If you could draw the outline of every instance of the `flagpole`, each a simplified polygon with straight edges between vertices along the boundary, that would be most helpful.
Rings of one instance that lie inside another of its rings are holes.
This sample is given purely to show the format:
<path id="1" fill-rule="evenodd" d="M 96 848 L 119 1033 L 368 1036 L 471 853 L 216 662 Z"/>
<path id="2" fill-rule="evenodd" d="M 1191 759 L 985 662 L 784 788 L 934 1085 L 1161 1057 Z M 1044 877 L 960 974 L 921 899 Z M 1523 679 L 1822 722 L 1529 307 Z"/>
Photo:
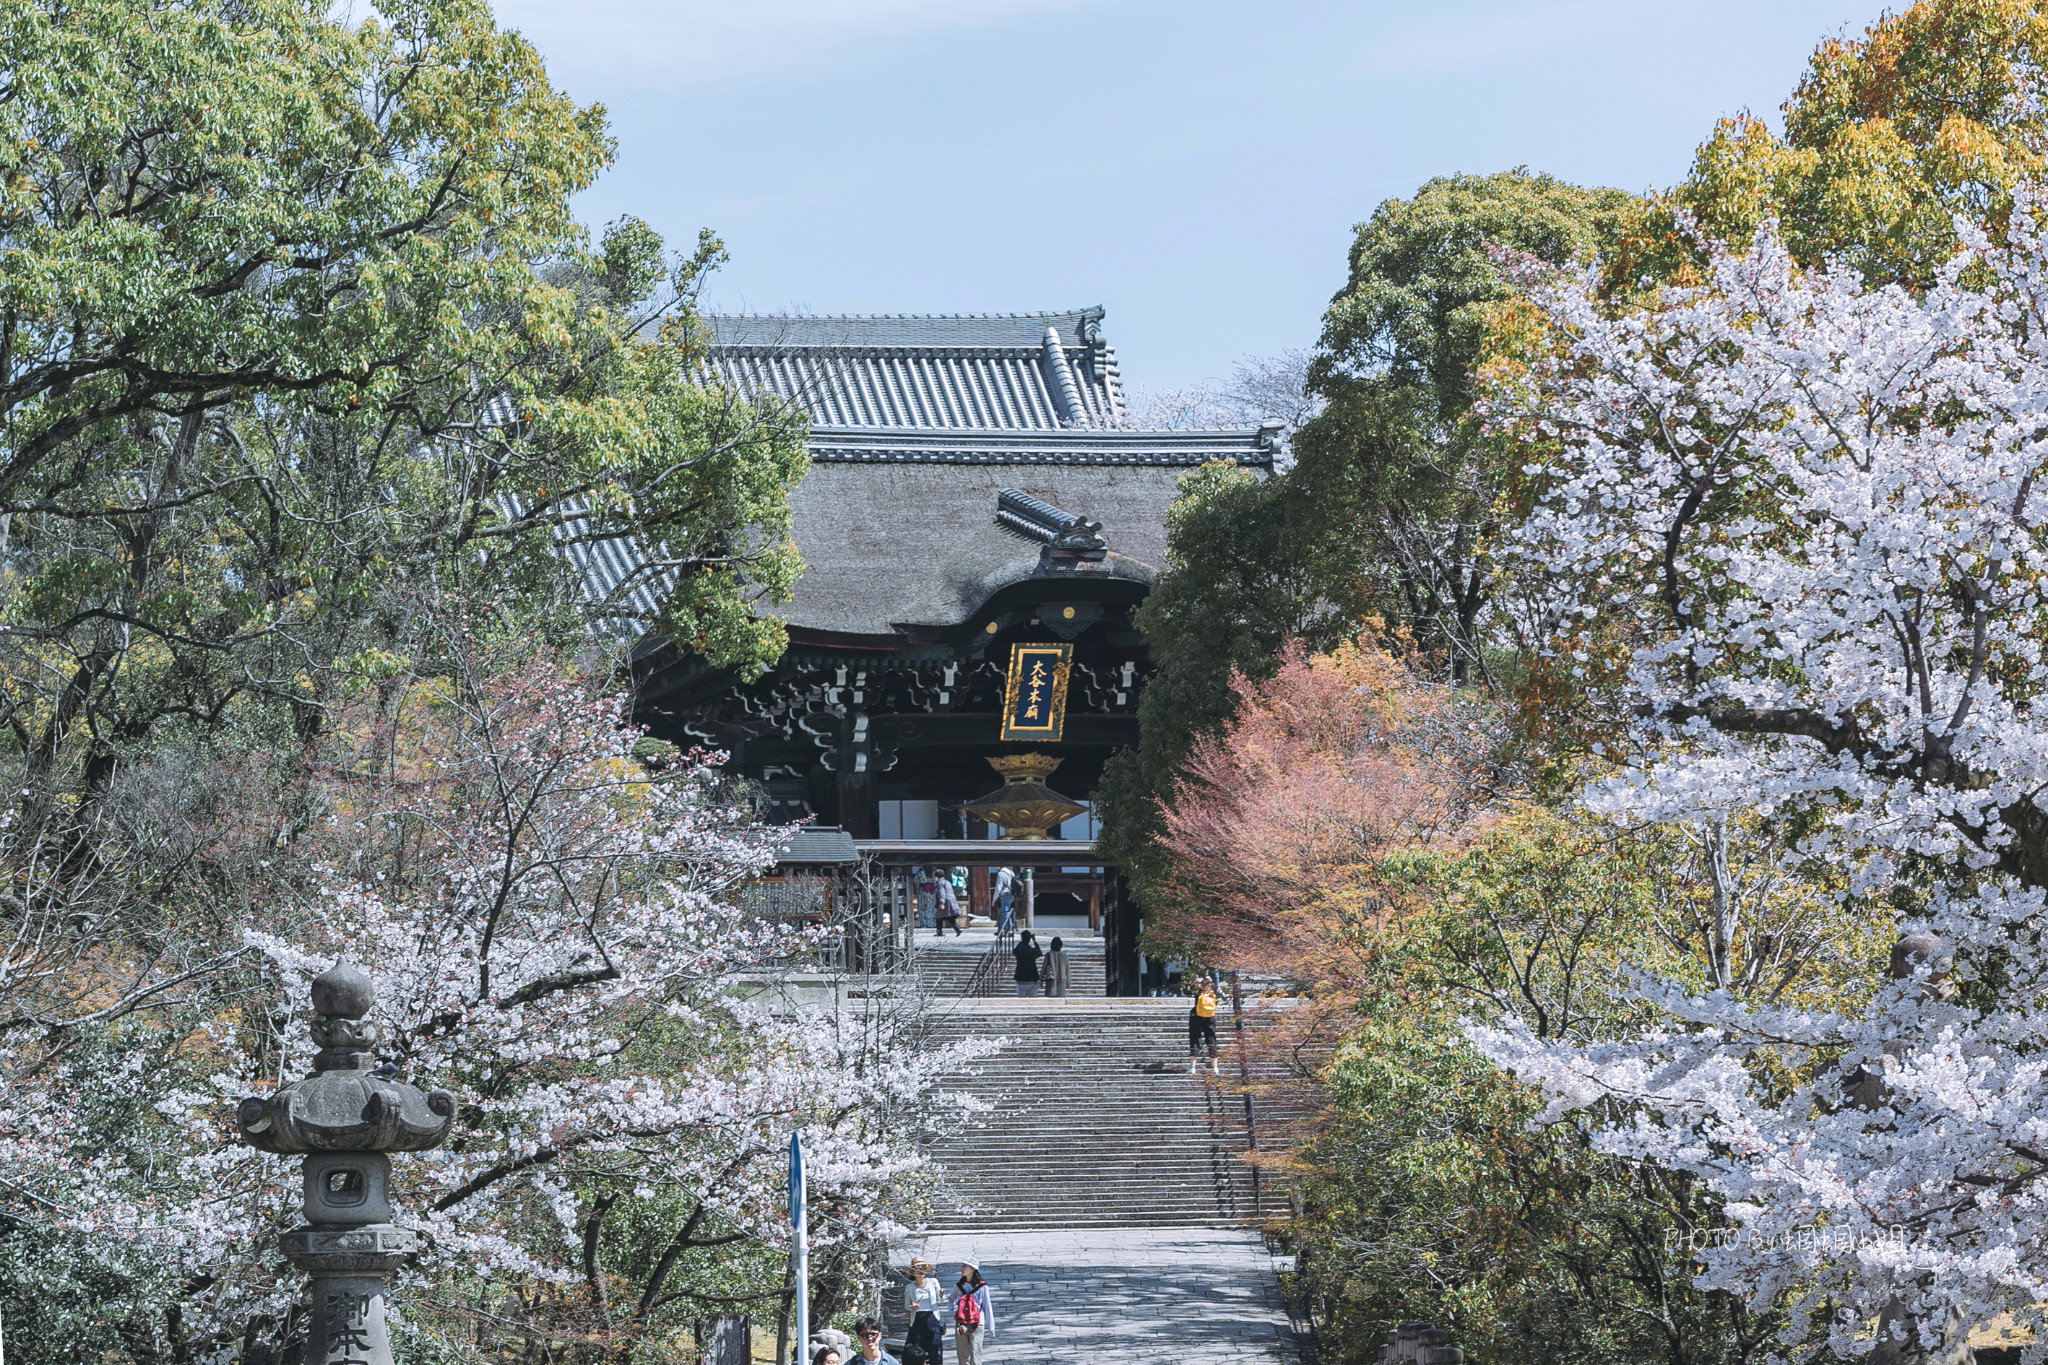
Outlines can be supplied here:
<path id="1" fill-rule="evenodd" d="M 795 1359 L 801 1365 L 807 1353 L 810 1335 L 808 1291 L 808 1254 L 807 1197 L 801 1136 L 793 1133 L 790 1141 L 788 1186 L 790 1215 L 793 1239 L 795 1331 Z"/>

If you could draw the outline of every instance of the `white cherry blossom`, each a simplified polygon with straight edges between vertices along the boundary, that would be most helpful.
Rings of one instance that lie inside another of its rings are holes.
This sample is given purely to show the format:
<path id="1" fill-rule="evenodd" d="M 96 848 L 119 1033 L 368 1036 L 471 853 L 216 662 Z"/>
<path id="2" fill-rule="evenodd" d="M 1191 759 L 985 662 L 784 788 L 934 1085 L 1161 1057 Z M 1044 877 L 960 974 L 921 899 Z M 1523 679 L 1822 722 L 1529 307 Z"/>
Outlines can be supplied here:
<path id="1" fill-rule="evenodd" d="M 910 1010 L 771 1008 L 761 987 L 804 934 L 761 922 L 739 906 L 733 887 L 773 864 L 776 838 L 712 790 L 713 771 L 694 758 L 655 772 L 637 760 L 620 705 L 575 678 L 539 669 L 435 694 L 416 750 L 322 776 L 329 816 L 278 857 L 279 913 L 244 939 L 283 999 L 268 1022 L 223 1009 L 180 1045 L 217 1063 L 210 1080 L 160 1097 L 152 1150 L 82 1148 L 80 1114 L 152 1092 L 143 1051 L 114 1049 L 115 1065 L 20 1047 L 0 1059 L 0 1209 L 144 1282 L 157 1274 L 197 1360 L 232 1360 L 249 1323 L 275 1334 L 291 1312 L 301 1282 L 278 1258 L 275 1234 L 299 1221 L 297 1162 L 238 1145 L 227 1118 L 235 1100 L 311 1070 L 310 978 L 345 955 L 373 978 L 384 1053 L 411 1082 L 453 1090 L 460 1105 L 456 1138 L 440 1150 L 395 1158 L 397 1218 L 424 1235 L 426 1256 L 400 1278 L 400 1311 L 472 1276 L 587 1295 L 588 1322 L 623 1331 L 678 1286 L 657 1274 L 626 1285 L 589 1274 L 585 1243 L 619 1201 L 665 1200 L 678 1244 L 787 1246 L 783 1162 L 791 1131 L 804 1134 L 817 1242 L 882 1240 L 904 1232 L 903 1197 L 942 1069 L 973 1059 L 975 1046 L 940 1053 L 906 1044 Z"/>
<path id="2" fill-rule="evenodd" d="M 1596 808 L 1637 818 L 1712 822 L 1746 810 L 1807 822 L 1802 853 L 1848 868 L 1858 904 L 1940 940 L 1900 981 L 1873 962 L 1871 990 L 1832 1013 L 1802 1011 L 1644 978 L 1641 991 L 1669 1016 L 1663 1033 L 1588 1043 L 1542 1041 L 1518 1025 L 1470 1030 L 1481 1050 L 1552 1095 L 1551 1118 L 1581 1111 L 1601 1148 L 1694 1172 L 1723 1196 L 1737 1233 L 1703 1252 L 1700 1283 L 1789 1311 L 1785 1353 L 1927 1350 L 2003 1313 L 2040 1333 L 2048 1279 L 2048 955 L 2040 938 L 2048 865 L 2048 664 L 2048 537 L 2048 251 L 2034 193 L 2022 193 L 2006 240 L 1976 234 L 1924 298 L 1894 287 L 1867 290 L 1851 270 L 1799 270 L 1767 227 L 1743 255 L 1714 249 L 1706 283 L 1621 316 L 1594 295 L 1591 275 L 1537 291 L 1563 343 L 1553 357 L 1493 399 L 1492 418 L 1527 435 L 1536 500 L 1518 542 L 1533 576 L 1546 583 L 1556 648 L 1594 682 L 1603 649 L 1621 651 L 1614 680 L 1633 713 L 1632 746 L 1584 796 Z"/>

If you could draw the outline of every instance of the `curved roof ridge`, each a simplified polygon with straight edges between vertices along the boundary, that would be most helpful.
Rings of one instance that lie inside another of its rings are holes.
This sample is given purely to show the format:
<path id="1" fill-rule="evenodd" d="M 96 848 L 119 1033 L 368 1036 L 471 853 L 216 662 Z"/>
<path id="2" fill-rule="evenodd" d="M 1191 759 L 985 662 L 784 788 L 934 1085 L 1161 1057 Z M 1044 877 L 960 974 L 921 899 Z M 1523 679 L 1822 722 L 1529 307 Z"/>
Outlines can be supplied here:
<path id="1" fill-rule="evenodd" d="M 896 347 L 1039 347 L 1048 326 L 1055 326 L 1070 345 L 1101 344 L 1101 325 L 1106 309 L 1097 305 L 1075 310 L 1024 313 L 882 314 L 705 314 L 701 318 L 712 334 L 713 348 L 786 348 L 790 350 L 820 349 L 846 351 Z"/>
<path id="2" fill-rule="evenodd" d="M 1230 460 L 1244 466 L 1271 467 L 1275 453 L 1274 433 L 1264 427 L 1212 431 L 1064 428 L 1021 430 L 946 428 L 881 428 L 813 425 L 807 441 L 813 463 L 932 464 L 1198 465 L 1211 460 Z"/>
<path id="3" fill-rule="evenodd" d="M 935 439 L 978 441 L 1061 442 L 1083 445 L 1107 444 L 1182 443 L 1227 440 L 1252 443 L 1265 450 L 1270 444 L 1270 433 L 1278 429 L 1277 422 L 1237 427 L 1188 428 L 1142 427 L 1055 428 L 1031 430 L 973 429 L 951 427 L 905 425 L 882 428 L 814 421 L 808 429 L 813 436 L 830 436 L 885 441 Z"/>
<path id="4" fill-rule="evenodd" d="M 1049 310 L 1029 312 L 978 312 L 922 313 L 913 312 L 821 314 L 795 311 L 732 313 L 705 312 L 701 315 L 707 320 L 728 319 L 757 319 L 827 321 L 897 320 L 1035 319 L 1089 316 L 1099 320 L 1107 314 L 1105 306 L 1099 304 L 1077 309 Z"/>

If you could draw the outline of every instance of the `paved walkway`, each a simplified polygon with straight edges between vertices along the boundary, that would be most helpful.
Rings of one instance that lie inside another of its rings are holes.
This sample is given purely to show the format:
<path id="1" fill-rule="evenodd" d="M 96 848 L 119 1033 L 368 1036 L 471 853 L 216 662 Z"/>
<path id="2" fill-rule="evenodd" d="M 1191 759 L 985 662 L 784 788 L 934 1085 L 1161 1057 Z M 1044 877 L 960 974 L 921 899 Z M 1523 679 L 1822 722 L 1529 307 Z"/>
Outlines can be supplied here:
<path id="1" fill-rule="evenodd" d="M 1157 1365 L 1168 1361 L 1207 1365 L 1261 1365 L 1298 1360 L 1270 1257 L 1257 1233 L 1238 1229 L 1180 1228 L 1164 1229 L 1072 1230 L 933 1235 L 910 1247 L 932 1259 L 948 1289 L 958 1277 L 957 1257 L 974 1252 L 992 1288 L 997 1327 L 991 1358 L 1007 1365 L 1047 1362 L 1108 1362 L 1112 1365 Z"/>

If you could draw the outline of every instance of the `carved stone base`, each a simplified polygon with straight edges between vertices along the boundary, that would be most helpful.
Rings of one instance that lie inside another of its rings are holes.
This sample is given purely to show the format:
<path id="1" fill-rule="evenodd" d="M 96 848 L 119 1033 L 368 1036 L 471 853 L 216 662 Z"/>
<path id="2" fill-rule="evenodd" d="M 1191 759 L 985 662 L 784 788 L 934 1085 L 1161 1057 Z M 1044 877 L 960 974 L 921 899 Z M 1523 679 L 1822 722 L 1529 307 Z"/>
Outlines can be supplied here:
<path id="1" fill-rule="evenodd" d="M 310 1311 L 304 1358 L 305 1365 L 394 1365 L 385 1319 L 387 1286 L 382 1275 L 362 1276 L 314 1276 L 310 1286 Z"/>
<path id="2" fill-rule="evenodd" d="M 393 1365 L 385 1319 L 386 1275 L 419 1248 L 416 1234 L 386 1223 L 359 1226 L 305 1226 L 283 1234 L 279 1246 L 287 1259 L 311 1276 L 309 1322 L 304 1365 Z"/>
<path id="3" fill-rule="evenodd" d="M 386 1223 L 357 1226 L 306 1226 L 284 1233 L 280 1239 L 280 1249 L 286 1258 L 311 1276 L 382 1274 L 391 1271 L 419 1249 L 416 1234 Z"/>

